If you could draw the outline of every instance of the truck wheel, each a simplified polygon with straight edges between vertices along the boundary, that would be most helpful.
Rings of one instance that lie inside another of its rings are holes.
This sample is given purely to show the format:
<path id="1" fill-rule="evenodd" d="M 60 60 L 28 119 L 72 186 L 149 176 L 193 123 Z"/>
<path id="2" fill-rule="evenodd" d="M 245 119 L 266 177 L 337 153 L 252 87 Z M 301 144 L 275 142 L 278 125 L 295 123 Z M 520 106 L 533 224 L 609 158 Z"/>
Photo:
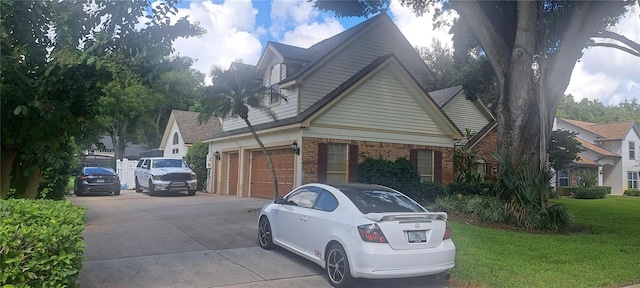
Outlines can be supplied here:
<path id="1" fill-rule="evenodd" d="M 139 184 L 138 179 L 139 178 L 135 177 L 135 192 L 138 193 L 142 192 L 142 190 Z"/>
<path id="2" fill-rule="evenodd" d="M 152 181 L 153 180 L 149 180 L 149 195 L 151 196 L 155 196 L 156 194 L 155 187 Z"/>
<path id="3" fill-rule="evenodd" d="M 194 196 L 196 194 L 196 190 L 195 189 L 193 190 L 188 190 L 188 195 L 190 196 Z"/>

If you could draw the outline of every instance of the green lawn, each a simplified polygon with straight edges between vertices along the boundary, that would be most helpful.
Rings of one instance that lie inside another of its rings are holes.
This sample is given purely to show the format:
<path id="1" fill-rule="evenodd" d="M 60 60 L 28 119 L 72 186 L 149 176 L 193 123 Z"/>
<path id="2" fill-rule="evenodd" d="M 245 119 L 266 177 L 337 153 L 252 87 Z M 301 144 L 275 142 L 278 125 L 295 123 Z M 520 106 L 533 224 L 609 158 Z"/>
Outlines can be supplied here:
<path id="1" fill-rule="evenodd" d="M 485 228 L 459 222 L 452 222 L 453 238 L 457 248 L 456 266 L 452 271 L 452 286 L 492 287 L 619 287 L 640 282 L 640 197 L 611 196 L 604 199 L 592 200 L 558 199 L 552 201 L 567 205 L 577 225 L 582 228 L 582 232 L 560 235 L 526 233 Z"/>

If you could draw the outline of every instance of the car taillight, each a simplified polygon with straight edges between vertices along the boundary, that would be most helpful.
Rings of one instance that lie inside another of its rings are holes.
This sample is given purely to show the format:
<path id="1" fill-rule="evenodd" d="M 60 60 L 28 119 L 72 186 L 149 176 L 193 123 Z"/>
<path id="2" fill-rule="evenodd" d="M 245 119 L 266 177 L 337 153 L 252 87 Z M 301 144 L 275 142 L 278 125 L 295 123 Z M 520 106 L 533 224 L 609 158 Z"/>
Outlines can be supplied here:
<path id="1" fill-rule="evenodd" d="M 80 176 L 79 177 L 80 180 L 84 180 L 88 177 L 86 175 L 82 175 Z"/>
<path id="2" fill-rule="evenodd" d="M 446 222 L 446 226 L 445 231 L 443 238 L 443 240 L 450 239 L 451 237 L 451 228 L 448 222 Z"/>
<path id="3" fill-rule="evenodd" d="M 377 224 L 373 223 L 375 224 L 360 225 L 358 228 L 359 233 L 363 241 L 367 242 L 378 243 L 388 243 L 383 233 L 380 229 Z"/>

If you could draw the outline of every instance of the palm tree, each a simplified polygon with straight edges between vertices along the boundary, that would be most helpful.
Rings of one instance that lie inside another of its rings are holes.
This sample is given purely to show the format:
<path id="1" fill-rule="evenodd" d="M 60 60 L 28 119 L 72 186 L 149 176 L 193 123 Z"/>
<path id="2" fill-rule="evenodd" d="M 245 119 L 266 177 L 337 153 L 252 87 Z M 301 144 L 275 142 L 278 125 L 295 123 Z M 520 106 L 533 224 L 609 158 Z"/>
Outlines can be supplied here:
<path id="1" fill-rule="evenodd" d="M 258 72 L 254 66 L 238 63 L 233 63 L 229 70 L 224 70 L 220 67 L 216 66 L 212 67 L 210 74 L 213 79 L 211 86 L 205 87 L 203 99 L 201 101 L 201 111 L 198 118 L 200 123 L 208 121 L 212 115 L 222 120 L 223 119 L 240 117 L 246 123 L 267 159 L 268 165 L 272 173 L 274 188 L 274 197 L 278 198 L 278 186 L 276 172 L 270 156 L 249 120 L 249 107 L 263 111 L 265 113 L 273 119 L 277 121 L 277 117 L 273 112 L 265 103 L 264 98 L 267 96 L 276 95 L 286 101 L 285 97 L 272 89 L 265 87 L 262 83 L 262 75 Z"/>

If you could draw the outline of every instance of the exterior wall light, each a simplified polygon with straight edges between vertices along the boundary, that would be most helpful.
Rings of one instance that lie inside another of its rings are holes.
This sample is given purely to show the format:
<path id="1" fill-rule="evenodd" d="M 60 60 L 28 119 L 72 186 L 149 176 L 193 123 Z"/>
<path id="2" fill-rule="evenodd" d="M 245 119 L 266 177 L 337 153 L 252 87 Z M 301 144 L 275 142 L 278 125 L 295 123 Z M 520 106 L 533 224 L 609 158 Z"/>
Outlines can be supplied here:
<path id="1" fill-rule="evenodd" d="M 296 155 L 300 155 L 300 149 L 296 141 L 294 139 L 294 141 L 291 146 L 291 148 L 292 152 L 296 154 Z"/>
<path id="2" fill-rule="evenodd" d="M 214 154 L 214 156 L 216 160 L 220 160 L 221 158 L 221 156 L 220 151 L 215 151 Z"/>

